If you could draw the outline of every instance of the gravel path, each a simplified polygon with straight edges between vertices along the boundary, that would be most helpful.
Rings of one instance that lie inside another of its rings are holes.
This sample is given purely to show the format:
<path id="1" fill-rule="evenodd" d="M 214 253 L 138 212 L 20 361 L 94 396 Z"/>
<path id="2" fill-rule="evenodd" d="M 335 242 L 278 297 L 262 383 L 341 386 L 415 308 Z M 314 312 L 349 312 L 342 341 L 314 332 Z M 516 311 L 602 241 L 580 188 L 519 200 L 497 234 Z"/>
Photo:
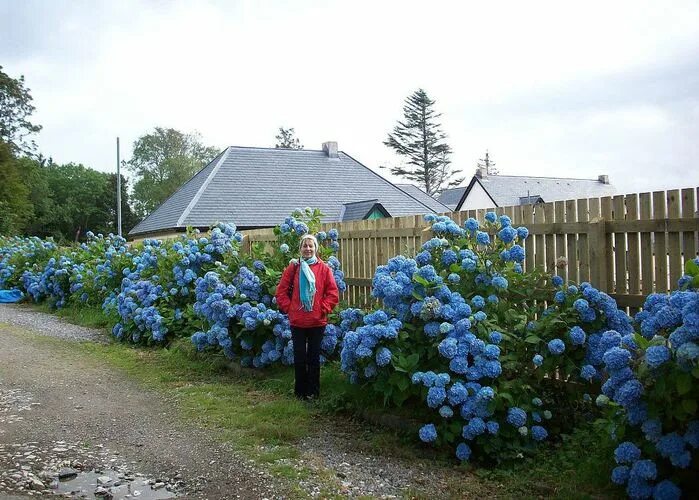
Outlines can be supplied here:
<path id="1" fill-rule="evenodd" d="M 99 478 L 115 479 L 101 482 L 107 487 L 132 486 L 114 498 L 162 498 L 164 491 L 190 498 L 272 498 L 284 496 L 284 487 L 226 446 L 216 442 L 209 433 L 183 425 L 165 397 L 144 389 L 118 371 L 96 364 L 65 347 L 36 342 L 28 331 L 75 341 L 104 339 L 103 333 L 65 323 L 50 315 L 39 313 L 17 306 L 0 305 L 0 494 L 48 495 L 56 492 L 51 486 L 60 470 L 74 469 L 83 478 L 88 471 Z M 82 493 L 66 491 L 69 497 L 80 498 Z M 86 494 L 89 499 L 96 488 L 96 484 Z"/>
<path id="2" fill-rule="evenodd" d="M 145 390 L 120 372 L 97 364 L 70 350 L 68 341 L 63 349 L 33 340 L 33 335 L 46 335 L 69 341 L 110 341 L 106 332 L 72 325 L 54 316 L 15 305 L 0 305 L 0 494 L 56 494 L 56 474 L 64 468 L 91 474 L 90 499 L 100 477 L 116 498 L 133 498 L 136 490 L 141 498 L 164 498 L 175 495 L 190 498 L 286 498 L 300 495 L 288 493 L 290 485 L 232 451 L 229 446 L 214 441 L 210 432 L 184 426 L 177 418 L 173 404 L 165 396 Z M 473 497 L 481 496 L 483 487 L 462 469 L 436 466 L 427 460 L 409 461 L 370 452 L 359 442 L 367 430 L 358 424 L 334 418 L 319 418 L 314 432 L 298 442 L 299 457 L 289 465 L 312 470 L 310 476 L 299 483 L 298 488 L 310 497 L 343 496 L 445 498 L 445 484 L 456 477 L 461 481 L 473 483 Z M 76 491 L 71 497 L 81 498 Z"/>

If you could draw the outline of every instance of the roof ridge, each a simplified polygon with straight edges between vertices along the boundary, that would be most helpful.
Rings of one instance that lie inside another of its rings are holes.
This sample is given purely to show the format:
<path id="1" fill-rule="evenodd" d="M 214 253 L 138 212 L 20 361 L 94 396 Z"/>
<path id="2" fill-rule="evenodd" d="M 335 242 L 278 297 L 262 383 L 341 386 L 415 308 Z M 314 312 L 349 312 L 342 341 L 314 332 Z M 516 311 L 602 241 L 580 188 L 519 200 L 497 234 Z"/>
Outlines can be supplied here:
<path id="1" fill-rule="evenodd" d="M 274 151 L 295 152 L 325 152 L 321 149 L 310 149 L 302 148 L 304 149 L 284 148 L 271 147 L 251 146 L 241 146 L 231 145 L 227 148 L 244 149 L 249 149 L 270 150 Z M 338 151 L 338 153 L 343 152 L 344 151 Z"/>
<path id="2" fill-rule="evenodd" d="M 559 177 L 537 176 L 515 175 L 504 175 L 498 174 L 496 175 L 490 175 L 482 180 L 487 180 L 493 178 L 502 177 L 525 178 L 532 178 L 554 180 L 580 180 L 589 181 L 600 182 L 599 179 L 585 178 L 575 178 Z"/>
<path id="3" fill-rule="evenodd" d="M 216 174 L 227 157 L 230 150 L 229 146 L 222 155 L 216 164 L 195 194 L 192 198 L 187 206 L 180 216 L 177 221 L 176 226 L 180 227 L 193 208 L 198 202 L 201 196 L 208 186 L 212 179 Z"/>
<path id="4" fill-rule="evenodd" d="M 378 198 L 373 198 L 371 199 L 361 200 L 344 203 L 343 205 L 347 205 L 354 204 L 372 202 L 378 202 Z"/>

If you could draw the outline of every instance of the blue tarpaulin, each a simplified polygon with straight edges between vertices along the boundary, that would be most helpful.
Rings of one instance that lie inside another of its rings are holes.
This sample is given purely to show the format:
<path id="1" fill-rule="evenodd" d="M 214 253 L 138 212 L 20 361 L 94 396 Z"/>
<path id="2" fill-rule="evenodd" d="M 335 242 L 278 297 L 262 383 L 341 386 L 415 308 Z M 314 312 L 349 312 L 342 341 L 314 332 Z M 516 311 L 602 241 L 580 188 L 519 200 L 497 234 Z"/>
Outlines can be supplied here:
<path id="1" fill-rule="evenodd" d="M 0 290 L 0 303 L 12 303 L 17 302 L 22 299 L 23 293 L 19 290 L 13 289 L 15 290 Z"/>

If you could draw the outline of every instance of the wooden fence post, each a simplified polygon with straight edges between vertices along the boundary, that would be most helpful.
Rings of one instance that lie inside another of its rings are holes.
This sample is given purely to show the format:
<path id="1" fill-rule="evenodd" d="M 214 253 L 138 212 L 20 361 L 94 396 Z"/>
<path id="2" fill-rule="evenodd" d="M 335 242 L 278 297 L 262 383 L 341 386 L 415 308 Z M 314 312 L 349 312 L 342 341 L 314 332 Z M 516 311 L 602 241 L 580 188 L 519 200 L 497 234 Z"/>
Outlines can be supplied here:
<path id="1" fill-rule="evenodd" d="M 247 253 L 249 254 L 251 250 L 251 242 L 250 235 L 245 234 L 244 236 L 243 234 L 243 239 L 240 246 L 240 249 L 242 253 Z"/>
<path id="2" fill-rule="evenodd" d="M 590 278 L 591 284 L 601 291 L 608 292 L 608 282 L 606 247 L 606 236 L 605 219 L 602 217 L 595 217 L 589 223 L 590 228 L 588 235 L 589 248 Z"/>

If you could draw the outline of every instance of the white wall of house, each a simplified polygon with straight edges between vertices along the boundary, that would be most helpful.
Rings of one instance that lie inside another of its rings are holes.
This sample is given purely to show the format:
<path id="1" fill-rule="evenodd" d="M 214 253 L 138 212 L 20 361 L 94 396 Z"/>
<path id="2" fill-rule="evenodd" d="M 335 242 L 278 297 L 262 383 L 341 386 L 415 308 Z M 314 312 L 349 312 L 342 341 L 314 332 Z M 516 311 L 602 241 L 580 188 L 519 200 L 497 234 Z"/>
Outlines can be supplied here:
<path id="1" fill-rule="evenodd" d="M 494 203 L 483 188 L 480 183 L 476 182 L 473 186 L 460 210 L 464 211 L 464 210 L 488 208 L 496 208 Z"/>

